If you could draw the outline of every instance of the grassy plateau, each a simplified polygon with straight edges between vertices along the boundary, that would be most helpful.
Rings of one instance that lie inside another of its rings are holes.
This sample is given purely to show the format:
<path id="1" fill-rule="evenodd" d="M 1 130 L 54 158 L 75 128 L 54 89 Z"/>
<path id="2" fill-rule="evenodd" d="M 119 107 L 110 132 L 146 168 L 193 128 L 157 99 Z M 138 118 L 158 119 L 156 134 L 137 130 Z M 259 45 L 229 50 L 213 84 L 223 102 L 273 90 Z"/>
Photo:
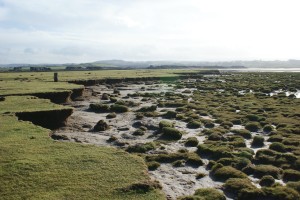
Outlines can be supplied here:
<path id="1" fill-rule="evenodd" d="M 27 122 L 18 121 L 15 116 L 5 115 L 0 115 L 0 181 L 1 179 L 0 189 L 1 199 L 138 199 L 164 199 L 159 191 L 154 189 L 147 192 L 139 192 L 135 191 L 121 192 L 121 189 L 129 186 L 134 183 L 145 182 L 149 179 L 146 170 L 146 166 L 141 158 L 129 154 L 125 152 L 110 148 L 59 142 L 53 140 L 49 137 L 50 131 Z"/>
<path id="2" fill-rule="evenodd" d="M 37 73 L 0 73 L 0 96 L 6 96 L 4 101 L 0 101 L 0 199 L 138 199 L 165 199 L 160 191 L 155 187 L 145 190 L 136 189 L 135 185 L 151 185 L 147 171 L 147 167 L 142 158 L 114 148 L 102 147 L 55 141 L 50 137 L 51 131 L 28 122 L 18 120 L 14 113 L 21 112 L 49 111 L 54 110 L 70 109 L 69 107 L 53 104 L 48 100 L 30 96 L 22 96 L 24 95 L 38 93 L 50 93 L 64 91 L 70 91 L 74 89 L 82 88 L 82 86 L 63 82 L 53 83 L 53 72 Z M 82 77 L 83 79 L 102 78 L 106 77 L 110 74 L 118 77 L 136 76 L 137 72 L 130 71 L 126 73 L 119 71 L 115 72 L 111 71 L 98 72 L 59 72 L 60 79 L 65 81 Z M 142 72 L 138 76 L 145 73 L 144 77 L 150 74 L 148 72 Z M 9 95 L 22 95 L 20 96 L 7 96 Z"/>

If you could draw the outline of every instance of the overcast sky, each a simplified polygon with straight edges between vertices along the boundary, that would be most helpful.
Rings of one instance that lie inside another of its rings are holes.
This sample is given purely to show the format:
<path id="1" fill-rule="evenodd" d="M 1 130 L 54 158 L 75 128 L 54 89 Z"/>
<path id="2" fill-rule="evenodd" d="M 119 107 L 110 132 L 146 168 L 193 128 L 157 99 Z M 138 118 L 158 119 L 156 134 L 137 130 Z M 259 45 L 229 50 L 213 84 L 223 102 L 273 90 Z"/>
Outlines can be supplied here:
<path id="1" fill-rule="evenodd" d="M 300 17 L 300 0 L 295 0 L 0 0 L 0 63 L 45 63 L 88 62 L 105 59 L 146 60 L 180 60 L 205 61 L 254 60 L 252 59 L 273 60 L 300 59 L 300 27 L 299 23 Z"/>

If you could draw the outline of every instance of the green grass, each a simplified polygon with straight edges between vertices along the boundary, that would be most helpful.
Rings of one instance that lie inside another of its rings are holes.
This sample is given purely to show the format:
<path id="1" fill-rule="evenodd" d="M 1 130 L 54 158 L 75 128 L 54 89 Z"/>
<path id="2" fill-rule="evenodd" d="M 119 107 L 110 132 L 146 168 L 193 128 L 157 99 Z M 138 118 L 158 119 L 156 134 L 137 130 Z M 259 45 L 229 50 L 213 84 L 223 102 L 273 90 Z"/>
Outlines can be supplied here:
<path id="1" fill-rule="evenodd" d="M 5 96 L 5 101 L 0 101 L 0 114 L 3 113 L 8 112 L 12 113 L 21 112 L 26 112 L 43 111 L 56 110 L 69 109 L 70 107 L 63 106 L 50 102 L 50 100 L 46 99 L 40 99 L 36 97 L 30 96 L 7 96 L 6 98 Z"/>
<path id="2" fill-rule="evenodd" d="M 170 69 L 154 70 L 141 69 L 139 70 L 110 70 L 88 71 L 62 71 L 58 72 L 59 82 L 53 82 L 53 77 L 54 72 L 12 72 L 0 73 L 0 95 L 30 94 L 35 93 L 45 93 L 50 92 L 69 91 L 73 89 L 80 88 L 83 86 L 68 83 L 65 81 L 78 80 L 86 80 L 116 78 L 130 78 L 153 77 L 162 77 L 162 79 L 169 77 L 175 77 L 180 76 L 176 73 L 182 73 L 187 71 L 185 70 L 174 70 Z M 190 70 L 190 72 L 196 72 L 200 70 Z"/>
<path id="3" fill-rule="evenodd" d="M 140 157 L 134 156 L 122 151 L 110 148 L 53 141 L 49 136 L 49 130 L 34 125 L 28 122 L 20 122 L 14 116 L 0 115 L 0 121 L 1 125 L 0 134 L 0 189 L 1 199 L 164 199 L 159 191 L 154 190 L 144 193 L 137 193 L 133 192 L 123 193 L 117 188 L 123 188 L 138 182 L 147 181 L 149 178 L 146 172 L 146 166 Z"/>
<path id="4" fill-rule="evenodd" d="M 82 86 L 65 82 L 49 82 L 37 81 L 33 81 L 27 82 L 29 81 L 22 81 L 17 80 L 13 81 L 1 81 L 0 84 L 0 95 L 13 95 L 24 94 L 45 93 L 50 93 L 57 92 L 70 91 L 74 89 L 83 88 Z"/>
<path id="5" fill-rule="evenodd" d="M 94 79 L 119 78 L 123 78 L 148 77 L 173 77 L 179 75 L 174 73 L 182 73 L 187 72 L 187 70 L 181 69 L 164 69 L 158 70 L 140 69 L 135 70 L 110 70 L 88 71 L 62 71 L 58 72 L 58 76 L 60 81 L 65 81 L 83 79 L 81 80 Z M 17 73 L 11 72 L 5 73 L 0 73 L 0 80 L 7 81 L 11 81 L 16 79 L 20 79 L 40 81 L 53 81 L 53 72 L 15 72 Z M 201 70 L 189 70 L 189 72 L 196 72 Z"/>

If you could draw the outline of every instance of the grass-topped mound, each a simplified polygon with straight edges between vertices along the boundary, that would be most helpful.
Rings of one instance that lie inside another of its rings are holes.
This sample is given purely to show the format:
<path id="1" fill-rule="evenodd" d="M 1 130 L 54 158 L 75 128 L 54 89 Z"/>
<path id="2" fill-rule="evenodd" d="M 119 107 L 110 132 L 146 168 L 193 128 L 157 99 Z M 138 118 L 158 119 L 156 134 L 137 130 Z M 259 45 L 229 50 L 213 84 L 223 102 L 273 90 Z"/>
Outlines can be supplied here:
<path id="1" fill-rule="evenodd" d="M 287 183 L 287 187 L 291 188 L 298 192 L 300 195 L 300 181 L 296 182 L 289 182 Z"/>
<path id="2" fill-rule="evenodd" d="M 272 176 L 268 175 L 263 176 L 260 180 L 259 183 L 259 184 L 264 187 L 264 186 L 268 187 L 272 186 L 275 182 L 275 180 Z"/>
<path id="3" fill-rule="evenodd" d="M 116 104 L 112 105 L 111 104 L 110 110 L 117 113 L 122 113 L 130 111 L 129 110 L 129 108 L 127 106 Z"/>
<path id="4" fill-rule="evenodd" d="M 234 195 L 237 196 L 242 190 L 247 189 L 256 189 L 256 188 L 251 182 L 248 178 L 229 178 L 225 183 L 223 187 L 226 192 Z"/>
<path id="5" fill-rule="evenodd" d="M 185 164 L 194 167 L 198 167 L 204 164 L 202 160 L 196 153 L 188 152 L 180 152 L 176 153 L 171 153 L 165 154 L 167 153 L 155 154 L 148 155 L 144 158 L 147 162 L 147 163 L 155 161 L 155 162 L 164 163 L 170 163 L 177 164 L 179 163 L 184 165 Z"/>
<path id="6" fill-rule="evenodd" d="M 161 122 L 160 120 L 159 126 L 160 130 L 161 130 L 166 127 L 172 128 L 173 126 L 174 128 L 174 124 L 170 121 L 162 120 Z"/>
<path id="7" fill-rule="evenodd" d="M 232 152 L 230 151 L 232 151 L 229 147 L 225 146 L 219 146 L 212 144 L 201 144 L 197 146 L 197 153 L 201 155 L 202 156 L 207 156 L 213 158 L 211 159 L 229 158 L 233 158 L 234 156 Z"/>
<path id="8" fill-rule="evenodd" d="M 255 159 L 257 163 L 262 164 L 267 164 L 279 167 L 285 168 L 288 166 L 289 166 L 296 169 L 300 169 L 299 166 L 299 162 L 300 164 L 298 157 L 292 154 L 288 153 L 283 153 L 277 152 L 273 150 L 267 149 L 260 149 L 262 150 L 258 150 L 255 156 Z"/>
<path id="9" fill-rule="evenodd" d="M 251 144 L 253 147 L 260 147 L 264 146 L 264 137 L 260 136 L 254 136 L 254 137 Z"/>
<path id="10" fill-rule="evenodd" d="M 187 124 L 187 128 L 194 129 L 200 128 L 202 126 L 201 122 L 193 120 L 191 121 Z"/>
<path id="11" fill-rule="evenodd" d="M 255 165 L 254 171 L 254 175 L 259 178 L 260 178 L 266 175 L 270 175 L 271 176 L 278 179 L 281 173 L 281 169 L 271 165 L 257 165 L 256 167 Z"/>
<path id="12" fill-rule="evenodd" d="M 128 107 L 124 105 L 118 104 L 117 103 L 110 106 L 108 104 L 98 103 L 93 103 L 89 105 L 89 110 L 97 113 L 104 113 L 109 112 L 122 113 L 130 111 Z"/>
<path id="13" fill-rule="evenodd" d="M 94 112 L 102 113 L 109 112 L 110 110 L 110 106 L 106 104 L 97 103 L 93 103 L 89 105 L 89 109 Z"/>
<path id="14" fill-rule="evenodd" d="M 247 139 L 251 139 L 252 136 L 250 131 L 243 129 L 234 129 L 230 131 L 236 135 L 242 136 L 243 138 Z"/>
<path id="15" fill-rule="evenodd" d="M 191 137 L 187 138 L 187 140 L 185 142 L 185 146 L 189 147 L 193 147 L 197 146 L 199 142 L 197 138 L 195 137 Z"/>
<path id="16" fill-rule="evenodd" d="M 260 128 L 260 124 L 256 122 L 249 122 L 251 123 L 247 123 L 245 126 L 245 130 L 246 129 L 252 132 L 257 132 Z"/>
<path id="17" fill-rule="evenodd" d="M 300 181 L 300 171 L 295 170 L 291 169 L 286 169 L 288 170 L 284 170 L 283 173 L 283 180 L 286 181 Z"/>
<path id="18" fill-rule="evenodd" d="M 266 198 L 266 199 L 285 200 L 293 200 L 300 199 L 300 196 L 298 192 L 293 189 L 288 187 L 278 186 L 274 186 L 276 187 L 263 187 L 262 190 L 263 191 Z"/>
<path id="19" fill-rule="evenodd" d="M 267 187 L 263 187 L 260 189 L 256 187 L 251 183 L 249 179 L 245 179 L 233 178 L 227 180 L 223 187 L 226 193 L 227 193 L 234 196 L 235 198 L 233 199 L 242 200 L 251 200 L 256 199 L 269 200 L 292 200 L 299 199 L 299 194 L 294 189 L 287 187 L 279 186 Z"/>
<path id="20" fill-rule="evenodd" d="M 247 175 L 240 171 L 230 166 L 223 166 L 225 167 L 221 167 L 212 171 L 213 176 L 216 180 L 225 181 L 230 178 L 247 178 Z"/>
<path id="21" fill-rule="evenodd" d="M 165 128 L 161 128 L 163 129 L 161 130 L 163 134 L 162 135 L 162 139 L 173 140 L 177 140 L 181 139 L 182 135 L 182 132 L 174 128 L 170 127 L 163 127 Z"/>
<path id="22" fill-rule="evenodd" d="M 150 143 L 141 144 L 137 144 L 127 147 L 126 151 L 127 151 L 131 153 L 135 152 L 136 153 L 146 153 L 148 151 L 155 149 L 156 146 L 155 145 L 153 142 L 148 142 Z"/>
<path id="23" fill-rule="evenodd" d="M 180 197 L 179 200 L 225 200 L 226 198 L 223 193 L 218 190 L 214 188 L 201 188 L 196 190 L 193 196 Z"/>
<path id="24" fill-rule="evenodd" d="M 135 183 L 145 182 L 149 181 L 149 176 L 145 173 L 146 167 L 141 158 L 129 154 L 125 152 L 110 148 L 99 147 L 53 141 L 49 136 L 49 130 L 39 127 L 27 122 L 19 122 L 14 116 L 0 116 L 1 125 L 0 134 L 0 183 L 1 198 L 6 199 L 138 199 L 164 199 L 159 190 L 155 189 L 148 190 L 142 193 L 134 192 L 121 192 L 118 188 L 127 188 L 131 186 Z"/>

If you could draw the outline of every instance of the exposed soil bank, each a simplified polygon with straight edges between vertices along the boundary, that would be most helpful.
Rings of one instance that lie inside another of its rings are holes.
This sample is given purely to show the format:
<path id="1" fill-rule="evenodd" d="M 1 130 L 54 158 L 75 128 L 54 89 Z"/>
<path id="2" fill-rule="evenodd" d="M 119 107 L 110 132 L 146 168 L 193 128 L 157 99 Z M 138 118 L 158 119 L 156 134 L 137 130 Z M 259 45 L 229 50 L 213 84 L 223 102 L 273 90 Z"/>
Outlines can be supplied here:
<path id="1" fill-rule="evenodd" d="M 61 110 L 42 111 L 32 112 L 22 112 L 16 113 L 16 117 L 17 116 L 19 120 L 29 121 L 36 125 L 43 126 L 41 127 L 47 128 L 53 130 L 61 127 L 66 125 L 67 118 L 73 113 L 73 109 L 63 109 Z"/>
<path id="2" fill-rule="evenodd" d="M 82 96 L 84 91 L 84 88 L 77 88 L 79 89 L 74 89 L 71 91 L 53 92 L 45 93 L 41 93 L 29 94 L 35 96 L 39 98 L 49 99 L 51 102 L 59 104 L 64 103 L 66 103 L 77 98 L 78 97 Z"/>
<path id="3" fill-rule="evenodd" d="M 200 75 L 200 76 L 203 75 L 219 75 L 220 73 L 220 71 L 218 70 L 201 70 L 201 71 L 192 73 L 188 72 L 186 73 L 182 72 L 180 73 L 173 73 L 176 74 L 182 75 L 186 77 L 191 77 L 189 78 L 193 77 L 194 78 Z"/>
<path id="4" fill-rule="evenodd" d="M 80 88 L 76 89 L 73 89 L 71 94 L 71 98 L 70 96 L 71 100 L 75 100 L 77 97 L 81 97 L 82 96 L 84 92 L 84 88 Z"/>
<path id="5" fill-rule="evenodd" d="M 59 104 L 61 103 L 65 103 L 69 101 L 72 93 L 71 91 L 62 91 L 64 92 L 59 92 L 43 93 L 38 93 L 30 94 L 30 95 L 38 97 L 38 98 L 49 99 L 51 102 Z"/>
<path id="6" fill-rule="evenodd" d="M 132 78 L 124 78 L 106 79 L 87 80 L 79 80 L 67 81 L 70 83 L 78 84 L 86 86 L 91 86 L 99 84 L 114 84 L 126 82 L 130 82 L 145 81 L 156 81 L 160 80 L 167 81 L 174 81 L 178 79 L 186 78 L 188 77 L 180 76 L 175 76 L 173 77 L 150 77 Z"/>
<path id="7" fill-rule="evenodd" d="M 204 76 L 202 75 L 218 75 L 220 74 L 219 70 L 205 70 L 195 73 L 174 73 L 179 75 L 177 76 L 157 77 L 149 77 L 129 78 L 115 78 L 101 79 L 81 80 L 77 80 L 67 81 L 70 83 L 78 84 L 86 86 L 91 86 L 99 84 L 115 84 L 125 82 L 147 81 L 156 81 L 160 80 L 165 81 L 175 81 L 179 79 L 201 78 Z"/>

